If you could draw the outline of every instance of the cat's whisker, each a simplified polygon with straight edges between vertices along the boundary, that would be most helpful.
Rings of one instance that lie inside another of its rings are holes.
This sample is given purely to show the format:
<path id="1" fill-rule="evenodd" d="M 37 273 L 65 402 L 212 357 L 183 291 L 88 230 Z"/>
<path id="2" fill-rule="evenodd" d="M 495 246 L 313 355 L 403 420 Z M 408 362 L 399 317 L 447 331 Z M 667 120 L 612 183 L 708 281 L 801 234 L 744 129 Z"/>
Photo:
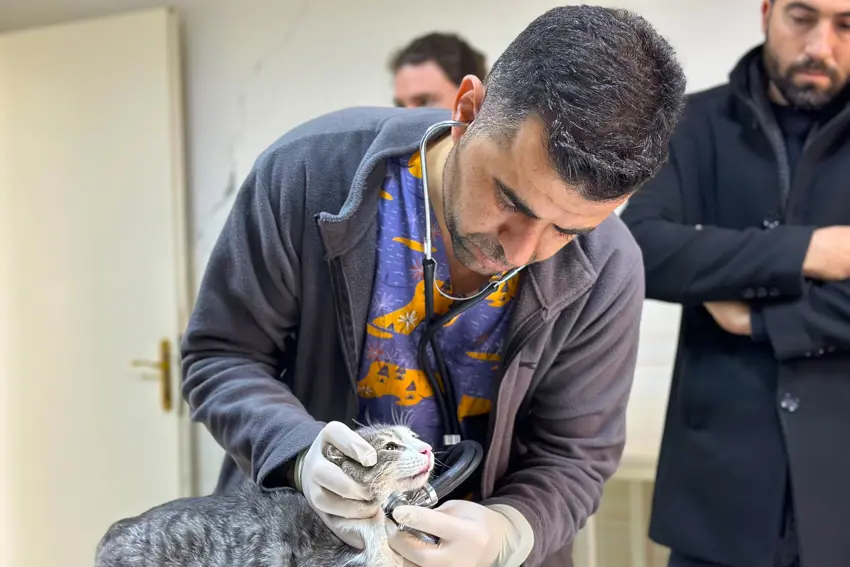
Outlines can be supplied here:
<path id="1" fill-rule="evenodd" d="M 364 427 L 373 428 L 373 424 L 371 420 L 369 408 L 367 406 L 364 417 L 365 423 Z"/>
<path id="2" fill-rule="evenodd" d="M 413 415 L 413 413 L 408 411 L 408 412 L 403 413 L 405 418 L 402 424 L 405 428 L 412 429 Z"/>

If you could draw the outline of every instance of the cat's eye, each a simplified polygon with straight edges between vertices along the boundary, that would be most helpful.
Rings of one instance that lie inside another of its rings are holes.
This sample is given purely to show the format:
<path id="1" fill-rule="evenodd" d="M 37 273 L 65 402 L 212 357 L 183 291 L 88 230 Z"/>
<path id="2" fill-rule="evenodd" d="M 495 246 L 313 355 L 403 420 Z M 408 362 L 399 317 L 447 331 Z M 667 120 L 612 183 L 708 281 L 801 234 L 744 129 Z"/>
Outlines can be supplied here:
<path id="1" fill-rule="evenodd" d="M 388 442 L 388 443 L 384 445 L 383 449 L 386 450 L 392 451 L 396 451 L 400 449 L 399 445 L 393 442 Z"/>

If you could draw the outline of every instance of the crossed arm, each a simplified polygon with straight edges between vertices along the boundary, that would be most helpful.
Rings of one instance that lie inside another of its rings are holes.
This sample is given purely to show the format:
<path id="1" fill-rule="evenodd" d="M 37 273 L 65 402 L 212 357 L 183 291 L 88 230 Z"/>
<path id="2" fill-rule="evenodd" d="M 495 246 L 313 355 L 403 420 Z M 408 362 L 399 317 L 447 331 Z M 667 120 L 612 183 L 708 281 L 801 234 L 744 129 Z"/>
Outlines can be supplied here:
<path id="1" fill-rule="evenodd" d="M 751 336 L 754 341 L 770 343 L 777 359 L 783 361 L 796 358 L 818 356 L 842 350 L 850 350 L 850 279 L 839 282 L 822 283 L 813 282 L 799 299 L 772 304 L 751 306 L 742 302 L 718 302 L 705 304 L 710 314 L 723 329 L 734 334 Z"/>
<path id="2" fill-rule="evenodd" d="M 822 355 L 841 350 L 850 350 L 850 226 L 825 227 L 784 225 L 768 230 L 753 228 L 742 230 L 700 225 L 693 222 L 693 205 L 701 200 L 697 197 L 698 181 L 688 176 L 694 165 L 681 166 L 677 160 L 674 147 L 666 167 L 630 201 L 622 216 L 643 250 L 646 265 L 647 297 L 687 305 L 703 305 L 722 328 L 730 333 L 749 336 L 756 342 L 769 342 L 778 360 Z"/>

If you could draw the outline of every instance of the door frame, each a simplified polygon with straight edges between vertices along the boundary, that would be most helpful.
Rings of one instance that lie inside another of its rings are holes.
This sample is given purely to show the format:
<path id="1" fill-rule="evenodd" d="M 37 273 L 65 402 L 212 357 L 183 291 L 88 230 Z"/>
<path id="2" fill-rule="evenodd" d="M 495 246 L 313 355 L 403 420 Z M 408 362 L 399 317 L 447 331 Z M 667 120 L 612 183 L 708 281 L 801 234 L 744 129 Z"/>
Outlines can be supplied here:
<path id="1" fill-rule="evenodd" d="M 172 7 L 156 8 L 166 11 L 169 26 L 167 40 L 169 44 L 167 51 L 170 59 L 168 63 L 171 79 L 171 140 L 174 162 L 172 183 L 174 220 L 173 235 L 177 279 L 174 283 L 177 300 L 178 311 L 175 315 L 178 332 L 177 341 L 181 340 L 189 320 L 195 299 L 194 273 L 189 236 L 190 230 L 189 186 L 187 175 L 188 146 L 187 141 L 189 135 L 186 119 L 186 101 L 184 83 L 187 79 L 185 72 L 180 28 L 181 22 L 176 9 Z M 197 452 L 197 437 L 191 420 L 188 406 L 180 394 L 182 370 L 178 354 L 171 386 L 177 402 L 174 406 L 179 425 L 178 440 L 178 494 L 182 497 L 197 495 L 199 474 Z M 179 353 L 179 345 L 174 351 Z"/>

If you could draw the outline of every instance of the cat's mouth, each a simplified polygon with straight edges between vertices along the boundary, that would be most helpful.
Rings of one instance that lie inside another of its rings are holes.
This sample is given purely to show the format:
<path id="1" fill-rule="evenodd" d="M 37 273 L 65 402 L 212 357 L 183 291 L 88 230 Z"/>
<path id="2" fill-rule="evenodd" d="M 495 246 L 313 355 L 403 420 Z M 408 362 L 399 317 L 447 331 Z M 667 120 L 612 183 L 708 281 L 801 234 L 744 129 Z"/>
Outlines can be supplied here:
<path id="1" fill-rule="evenodd" d="M 421 469 L 412 475 L 406 478 L 410 479 L 415 480 L 425 476 L 429 475 L 433 467 L 432 458 L 429 457 L 426 462 Z"/>
<path id="2" fill-rule="evenodd" d="M 413 475 L 408 478 L 414 479 L 417 479 L 424 476 L 428 475 L 430 472 L 430 466 L 425 465 L 425 467 Z"/>

